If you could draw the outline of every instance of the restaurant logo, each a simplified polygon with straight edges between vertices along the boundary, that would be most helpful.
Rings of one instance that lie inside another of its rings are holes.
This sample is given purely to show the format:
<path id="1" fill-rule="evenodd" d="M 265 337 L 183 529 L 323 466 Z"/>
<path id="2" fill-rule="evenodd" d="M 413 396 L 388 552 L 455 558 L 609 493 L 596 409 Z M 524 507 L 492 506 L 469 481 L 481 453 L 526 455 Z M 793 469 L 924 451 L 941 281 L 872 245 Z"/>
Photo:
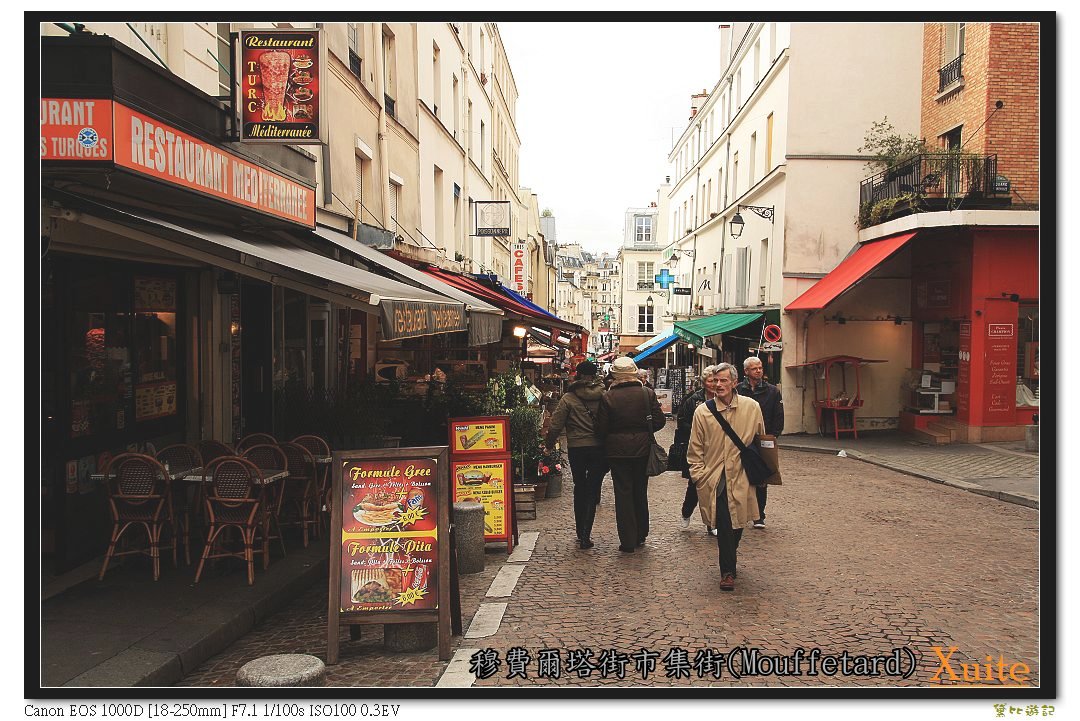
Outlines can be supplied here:
<path id="1" fill-rule="evenodd" d="M 247 142 L 273 142 L 295 144 L 319 144 L 322 140 L 321 75 L 326 63 L 320 30 L 259 30 L 240 32 L 240 97 L 236 104 L 241 116 L 241 140 Z"/>
<path id="2" fill-rule="evenodd" d="M 987 325 L 988 333 L 988 337 L 999 338 L 1009 338 L 1014 337 L 1014 324 L 1000 324 L 992 323 Z"/>
<path id="3" fill-rule="evenodd" d="M 42 99 L 40 103 L 40 160 L 112 160 L 112 135 L 113 121 L 112 102 L 108 100 L 76 99 Z"/>

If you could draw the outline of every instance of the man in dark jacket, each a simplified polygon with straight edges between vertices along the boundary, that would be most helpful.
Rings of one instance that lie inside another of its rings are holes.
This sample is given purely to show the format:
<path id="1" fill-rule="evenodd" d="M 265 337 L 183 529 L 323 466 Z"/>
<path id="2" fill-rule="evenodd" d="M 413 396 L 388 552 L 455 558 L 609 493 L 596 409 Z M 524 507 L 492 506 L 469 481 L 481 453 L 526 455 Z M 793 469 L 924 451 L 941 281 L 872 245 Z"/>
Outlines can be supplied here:
<path id="1" fill-rule="evenodd" d="M 778 387 L 764 380 L 764 372 L 761 360 L 755 356 L 748 356 L 744 362 L 744 379 L 737 387 L 737 392 L 741 395 L 752 398 L 760 405 L 764 421 L 766 434 L 780 436 L 784 426 L 784 411 L 782 398 Z M 767 485 L 756 486 L 757 498 L 761 516 L 753 522 L 753 528 L 765 529 L 765 507 L 767 499 Z"/>
<path id="2" fill-rule="evenodd" d="M 616 509 L 616 519 L 621 551 L 630 553 L 644 544 L 648 534 L 649 520 L 647 490 L 648 482 L 647 465 L 653 442 L 653 433 L 665 425 L 666 419 L 655 393 L 644 387 L 637 378 L 637 367 L 631 357 L 616 358 L 612 368 L 613 383 L 601 401 L 597 419 L 597 435 L 603 440 L 613 480 Z"/>
<path id="3" fill-rule="evenodd" d="M 596 378 L 596 365 L 586 360 L 576 367 L 576 379 L 561 398 L 552 416 L 545 441 L 547 448 L 552 448 L 565 429 L 567 444 L 567 454 L 574 482 L 574 509 L 578 540 L 581 549 L 592 548 L 591 533 L 603 478 L 607 470 L 606 456 L 600 440 L 595 434 L 597 413 L 605 391 L 603 383 Z"/>
<path id="4" fill-rule="evenodd" d="M 697 406 L 716 396 L 716 366 L 710 365 L 703 369 L 701 375 L 703 387 L 685 398 L 677 409 L 677 426 L 674 438 L 674 444 L 680 455 L 683 477 L 689 480 L 680 514 L 680 518 L 684 528 L 688 528 L 694 510 L 698 503 L 698 498 L 696 486 L 690 476 L 689 469 L 686 460 L 686 450 L 690 437 L 693 417 Z M 715 529 L 707 528 L 711 535 L 716 535 Z"/>

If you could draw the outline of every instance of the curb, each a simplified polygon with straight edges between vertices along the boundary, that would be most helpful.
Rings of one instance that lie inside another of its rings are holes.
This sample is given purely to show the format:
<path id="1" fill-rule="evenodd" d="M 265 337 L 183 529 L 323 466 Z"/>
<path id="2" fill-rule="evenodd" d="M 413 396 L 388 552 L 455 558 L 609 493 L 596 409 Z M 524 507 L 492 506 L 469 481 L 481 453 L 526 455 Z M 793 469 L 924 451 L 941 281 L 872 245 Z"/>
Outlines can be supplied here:
<path id="1" fill-rule="evenodd" d="M 1005 502 L 1023 506 L 1037 510 L 1040 508 L 1040 499 L 1029 494 L 1017 493 L 987 489 L 973 482 L 950 477 L 930 475 L 918 469 L 882 459 L 871 454 L 844 449 L 848 457 L 857 460 L 936 483 L 945 485 Z M 781 445 L 781 449 L 836 455 L 839 450 L 819 446 Z"/>

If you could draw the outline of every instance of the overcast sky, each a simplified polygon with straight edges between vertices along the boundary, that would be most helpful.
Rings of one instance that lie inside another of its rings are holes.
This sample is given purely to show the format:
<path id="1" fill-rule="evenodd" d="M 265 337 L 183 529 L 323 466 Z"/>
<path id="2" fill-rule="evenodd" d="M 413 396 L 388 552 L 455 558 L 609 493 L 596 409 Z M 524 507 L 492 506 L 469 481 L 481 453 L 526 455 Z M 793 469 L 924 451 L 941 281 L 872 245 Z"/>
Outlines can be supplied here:
<path id="1" fill-rule="evenodd" d="M 579 242 L 588 250 L 614 252 L 622 240 L 625 209 L 646 206 L 656 199 L 657 188 L 670 172 L 666 155 L 689 121 L 690 95 L 713 88 L 721 74 L 718 23 L 498 23 L 499 28 L 519 94 L 516 123 L 521 142 L 520 183 L 538 194 L 540 209 L 550 208 L 555 215 L 558 243 Z"/>

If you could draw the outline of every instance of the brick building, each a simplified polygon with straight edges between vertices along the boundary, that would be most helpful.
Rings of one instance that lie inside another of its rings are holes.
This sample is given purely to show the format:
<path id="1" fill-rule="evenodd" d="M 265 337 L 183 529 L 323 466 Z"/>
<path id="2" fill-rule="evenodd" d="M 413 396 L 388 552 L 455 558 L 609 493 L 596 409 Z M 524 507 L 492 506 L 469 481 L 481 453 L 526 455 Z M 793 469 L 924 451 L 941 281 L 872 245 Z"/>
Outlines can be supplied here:
<path id="1" fill-rule="evenodd" d="M 1040 25 L 1036 23 L 929 23 L 924 25 L 920 130 L 927 152 L 901 161 L 860 183 L 862 208 L 888 206 L 888 212 L 864 216 L 857 247 L 827 275 L 784 308 L 818 334 L 818 346 L 838 352 L 862 347 L 872 357 L 908 365 L 896 397 L 899 428 L 936 443 L 1023 439 L 1025 427 L 1033 422 L 1039 406 L 1039 193 Z M 853 400 L 848 417 L 834 419 L 861 428 Z M 835 414 L 818 412 L 819 427 Z"/>

